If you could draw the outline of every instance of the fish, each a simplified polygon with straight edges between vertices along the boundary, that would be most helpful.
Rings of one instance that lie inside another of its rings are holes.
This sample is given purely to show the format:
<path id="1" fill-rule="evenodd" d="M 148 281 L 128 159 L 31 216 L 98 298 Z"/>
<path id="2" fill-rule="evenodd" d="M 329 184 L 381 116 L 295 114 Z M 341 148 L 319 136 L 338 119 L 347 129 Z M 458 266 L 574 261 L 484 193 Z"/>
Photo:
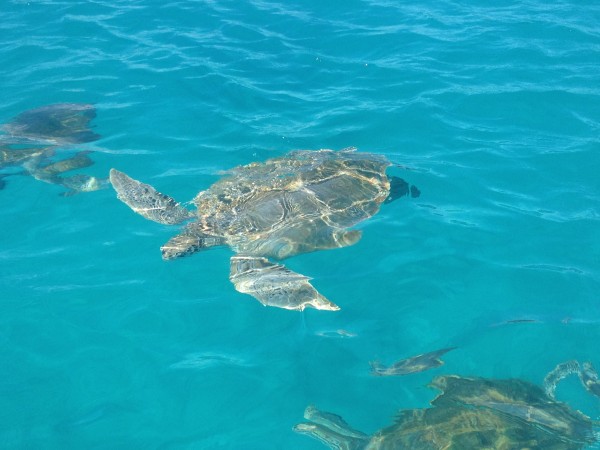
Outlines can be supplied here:
<path id="1" fill-rule="evenodd" d="M 404 375 L 421 372 L 443 365 L 445 363 L 439 358 L 446 353 L 457 348 L 458 347 L 450 347 L 431 352 L 414 356 L 399 361 L 390 366 L 386 366 L 377 361 L 371 361 L 370 363 L 372 375 L 379 376 Z"/>

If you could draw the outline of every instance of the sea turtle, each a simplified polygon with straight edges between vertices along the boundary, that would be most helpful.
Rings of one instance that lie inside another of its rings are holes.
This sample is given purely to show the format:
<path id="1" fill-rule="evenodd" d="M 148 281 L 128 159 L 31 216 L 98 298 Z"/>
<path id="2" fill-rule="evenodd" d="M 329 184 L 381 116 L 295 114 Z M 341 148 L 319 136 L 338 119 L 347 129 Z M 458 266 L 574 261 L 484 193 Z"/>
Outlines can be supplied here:
<path id="1" fill-rule="evenodd" d="M 89 104 L 63 103 L 44 106 L 23 112 L 4 125 L 0 127 L 4 134 L 0 135 L 0 169 L 12 166 L 20 166 L 25 170 L 0 175 L 3 179 L 9 175 L 19 174 L 30 175 L 41 181 L 64 186 L 71 190 L 61 195 L 73 195 L 74 193 L 101 189 L 108 186 L 108 179 L 104 179 L 82 174 L 70 176 L 61 176 L 65 172 L 90 166 L 94 163 L 87 155 L 91 151 L 81 151 L 70 157 L 52 162 L 51 158 L 57 153 L 56 149 L 60 147 L 69 147 L 75 144 L 90 142 L 101 137 L 90 130 L 89 123 L 96 115 L 94 107 Z M 0 189 L 5 187 L 2 181 Z"/>
<path id="2" fill-rule="evenodd" d="M 336 310 L 340 308 L 317 292 L 306 277 L 268 259 L 280 260 L 297 254 L 352 245 L 360 239 L 361 231 L 349 228 L 377 213 L 383 201 L 389 201 L 409 193 L 408 184 L 397 177 L 388 177 L 385 170 L 392 164 L 382 155 L 358 152 L 353 149 L 338 150 L 296 150 L 283 156 L 234 168 L 206 190 L 199 193 L 193 201 L 198 211 L 192 212 L 169 197 L 115 169 L 110 170 L 110 179 L 119 199 L 145 218 L 164 224 L 176 224 L 194 219 L 178 234 L 161 247 L 162 257 L 166 260 L 192 254 L 208 247 L 227 245 L 237 253 L 230 261 L 230 279 L 238 291 L 252 295 L 264 305 L 299 310 L 309 307 L 325 310 Z M 410 190 L 413 196 L 419 195 L 415 187 Z"/>
<path id="3" fill-rule="evenodd" d="M 23 112 L 1 127 L 11 140 L 23 143 L 30 141 L 57 144 L 75 144 L 95 141 L 101 137 L 90 130 L 89 123 L 96 115 L 94 106 L 90 104 L 70 103 L 61 103 L 48 105 Z"/>
<path id="4" fill-rule="evenodd" d="M 334 450 L 373 450 L 377 449 L 448 450 L 481 449 L 498 450 L 521 449 L 544 449 L 563 450 L 580 449 L 596 441 L 592 428 L 592 421 L 585 415 L 547 397 L 541 388 L 523 380 L 497 380 L 481 378 L 466 378 L 455 376 L 442 376 L 434 379 L 430 386 L 441 390 L 441 394 L 432 401 L 431 408 L 404 410 L 399 413 L 394 424 L 369 436 L 351 428 L 342 418 L 334 414 L 322 412 L 310 405 L 303 416 L 310 422 L 297 424 L 292 430 L 317 439 Z"/>
<path id="5" fill-rule="evenodd" d="M 439 358 L 446 353 L 457 348 L 455 347 L 450 347 L 404 359 L 397 362 L 388 367 L 382 364 L 378 361 L 370 361 L 371 371 L 372 375 L 380 376 L 403 375 L 425 371 L 434 368 L 439 367 L 445 363 Z"/>

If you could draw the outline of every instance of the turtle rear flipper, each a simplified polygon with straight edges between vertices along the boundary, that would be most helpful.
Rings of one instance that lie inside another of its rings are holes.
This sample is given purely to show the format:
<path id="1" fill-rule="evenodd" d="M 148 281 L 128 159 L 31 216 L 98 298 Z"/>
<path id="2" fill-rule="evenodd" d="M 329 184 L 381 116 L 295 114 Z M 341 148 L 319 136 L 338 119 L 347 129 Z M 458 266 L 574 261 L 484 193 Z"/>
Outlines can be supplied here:
<path id="1" fill-rule="evenodd" d="M 307 307 L 323 310 L 339 310 L 340 308 L 321 295 L 316 290 L 309 282 L 309 278 L 288 269 L 284 265 L 275 264 L 263 257 L 243 256 L 239 255 L 231 257 L 230 280 L 239 292 L 250 294 L 265 306 L 273 306 L 286 309 L 302 311 Z"/>
<path id="2" fill-rule="evenodd" d="M 117 198 L 124 202 L 135 212 L 150 220 L 163 224 L 177 224 L 194 217 L 193 213 L 182 206 L 172 198 L 159 192 L 151 186 L 140 182 L 115 169 L 111 169 L 109 178 L 112 185 L 117 193 Z"/>
<path id="3" fill-rule="evenodd" d="M 551 372 L 550 372 L 545 376 L 543 384 L 546 395 L 552 399 L 555 399 L 555 394 L 556 388 L 559 382 L 571 374 L 581 374 L 581 368 L 577 360 L 570 360 L 557 365 Z"/>

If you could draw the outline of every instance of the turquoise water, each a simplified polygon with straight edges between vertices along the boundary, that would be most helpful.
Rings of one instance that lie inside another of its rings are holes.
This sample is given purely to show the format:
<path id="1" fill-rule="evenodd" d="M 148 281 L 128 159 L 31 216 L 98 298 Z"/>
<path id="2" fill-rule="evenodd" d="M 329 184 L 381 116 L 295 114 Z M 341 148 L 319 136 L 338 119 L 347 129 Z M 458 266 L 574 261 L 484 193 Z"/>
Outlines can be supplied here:
<path id="1" fill-rule="evenodd" d="M 309 403 L 338 414 L 367 434 L 389 424 L 399 408 L 426 407 L 435 394 L 425 386 L 437 374 L 453 374 L 502 378 L 517 377 L 539 384 L 554 365 L 573 358 L 600 366 L 600 144 L 600 8 L 596 2 L 500 2 L 490 6 L 441 1 L 403 2 L 376 0 L 334 2 L 98 0 L 94 1 L 6 0 L 0 10 L 0 124 L 31 108 L 59 102 L 93 103 L 97 109 L 94 129 L 103 139 L 76 148 L 91 150 L 95 165 L 81 172 L 104 177 L 113 166 L 184 202 L 219 178 L 220 171 L 294 150 L 350 147 L 383 154 L 403 167 L 390 170 L 421 189 L 421 197 L 400 199 L 360 226 L 364 236 L 356 246 L 294 257 L 286 262 L 291 269 L 311 277 L 316 288 L 342 308 L 340 312 L 292 311 L 264 307 L 250 297 L 236 292 L 228 280 L 230 250 L 221 248 L 176 261 L 162 262 L 159 249 L 177 230 L 135 216 L 109 189 L 62 198 L 63 188 L 18 175 L 6 176 L 0 202 L 0 447 L 11 449 L 320 449 L 323 444 L 290 431 Z M 445 366 L 402 377 L 371 377 L 368 362 L 377 358 L 386 363 L 449 346 L 459 347 L 444 356 Z M 556 396 L 594 419 L 600 419 L 600 404 L 573 377 L 560 386 Z"/>

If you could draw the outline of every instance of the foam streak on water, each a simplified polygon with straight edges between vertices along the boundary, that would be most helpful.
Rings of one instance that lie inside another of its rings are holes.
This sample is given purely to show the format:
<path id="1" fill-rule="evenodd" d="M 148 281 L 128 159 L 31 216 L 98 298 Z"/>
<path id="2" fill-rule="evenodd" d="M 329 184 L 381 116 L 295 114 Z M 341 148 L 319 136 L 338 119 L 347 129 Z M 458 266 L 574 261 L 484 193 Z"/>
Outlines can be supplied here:
<path id="1" fill-rule="evenodd" d="M 300 256 L 286 261 L 291 270 L 311 277 L 317 290 L 343 308 L 340 312 L 293 312 L 263 307 L 250 297 L 236 292 L 228 280 L 230 250 L 221 248 L 176 261 L 162 262 L 159 249 L 177 230 L 133 215 L 109 189 L 61 198 L 62 188 L 18 174 L 20 168 L 1 168 L 0 212 L 0 440 L 2 448 L 321 449 L 322 444 L 291 432 L 308 403 L 343 415 L 353 427 L 368 433 L 388 424 L 398 408 L 425 407 L 435 394 L 422 387 L 435 375 L 446 373 L 504 378 L 519 377 L 538 384 L 557 363 L 574 359 L 599 365 L 600 157 L 600 7 L 594 2 L 497 1 L 491 6 L 442 1 L 404 2 L 381 0 L 322 1 L 132 0 L 5 0 L 0 13 L 0 124 L 28 109 L 54 103 L 93 103 L 97 109 L 94 131 L 103 139 L 60 151 L 90 150 L 95 164 L 80 172 L 104 178 L 114 166 L 184 203 L 215 181 L 224 170 L 298 149 L 353 147 L 382 154 L 401 166 L 389 170 L 422 190 L 419 199 L 404 198 L 387 205 L 372 220 L 362 223 L 363 239 L 352 247 Z M 392 361 L 453 346 L 442 367 L 400 378 L 369 376 L 369 360 Z M 556 396 L 598 420 L 599 403 L 577 384 L 566 382 L 557 388 Z"/>

